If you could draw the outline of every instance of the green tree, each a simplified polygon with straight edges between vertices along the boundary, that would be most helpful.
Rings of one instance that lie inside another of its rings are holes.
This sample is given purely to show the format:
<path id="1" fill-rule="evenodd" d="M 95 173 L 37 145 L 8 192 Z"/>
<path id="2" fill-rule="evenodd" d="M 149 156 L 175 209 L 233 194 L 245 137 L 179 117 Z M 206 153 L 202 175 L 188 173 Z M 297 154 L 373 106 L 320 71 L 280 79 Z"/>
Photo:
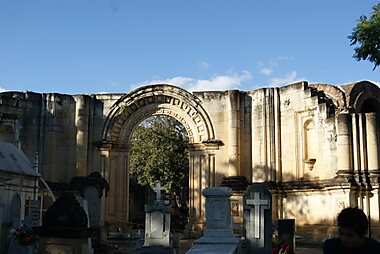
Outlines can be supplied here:
<path id="1" fill-rule="evenodd" d="M 152 186 L 159 180 L 169 192 L 180 191 L 182 187 L 187 186 L 186 182 L 188 178 L 188 150 L 187 145 L 188 141 L 185 129 L 178 121 L 171 117 L 165 116 L 153 116 L 140 124 L 134 131 L 132 135 L 132 147 L 130 153 L 130 161 L 129 168 L 130 172 L 136 176 L 138 183 L 144 186 L 148 185 Z"/>
<path id="2" fill-rule="evenodd" d="M 364 60 L 368 60 L 374 63 L 374 71 L 380 64 L 380 3 L 379 3 L 373 7 L 372 15 L 368 18 L 364 15 L 360 17 L 356 26 L 353 30 L 352 34 L 348 37 L 352 45 L 358 44 L 361 45 L 355 48 L 355 52 L 353 56 L 357 61 Z"/>

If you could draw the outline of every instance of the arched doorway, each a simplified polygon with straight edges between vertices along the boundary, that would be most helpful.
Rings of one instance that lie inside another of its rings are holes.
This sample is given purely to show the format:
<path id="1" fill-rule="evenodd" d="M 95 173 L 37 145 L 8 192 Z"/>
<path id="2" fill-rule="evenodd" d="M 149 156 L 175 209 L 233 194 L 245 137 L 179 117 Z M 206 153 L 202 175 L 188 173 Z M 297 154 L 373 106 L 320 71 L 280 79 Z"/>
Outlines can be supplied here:
<path id="1" fill-rule="evenodd" d="M 110 184 L 110 193 L 106 203 L 105 220 L 111 223 L 120 223 L 129 221 L 129 181 L 128 163 L 129 143 L 133 130 L 144 120 L 155 115 L 166 115 L 174 118 L 185 127 L 189 141 L 189 223 L 196 229 L 203 227 L 204 209 L 204 199 L 201 194 L 202 189 L 215 185 L 215 151 L 219 149 L 219 142 L 215 140 L 215 134 L 213 126 L 207 113 L 202 106 L 200 100 L 190 93 L 180 88 L 170 85 L 161 84 L 141 87 L 122 97 L 114 103 L 107 117 L 104 127 L 102 139 L 101 152 L 105 162 L 105 176 Z"/>
<path id="2" fill-rule="evenodd" d="M 184 230 L 184 225 L 187 224 L 188 202 L 189 163 L 188 142 L 187 134 L 182 124 L 172 117 L 164 115 L 155 115 L 141 122 L 133 132 L 130 142 L 129 157 L 129 205 L 130 209 L 129 220 L 133 228 L 143 228 L 145 220 L 145 205 L 153 203 L 157 196 L 156 192 L 158 182 L 165 190 L 165 195 L 160 196 L 171 203 L 172 207 L 172 217 L 171 224 L 173 229 L 180 230 Z"/>

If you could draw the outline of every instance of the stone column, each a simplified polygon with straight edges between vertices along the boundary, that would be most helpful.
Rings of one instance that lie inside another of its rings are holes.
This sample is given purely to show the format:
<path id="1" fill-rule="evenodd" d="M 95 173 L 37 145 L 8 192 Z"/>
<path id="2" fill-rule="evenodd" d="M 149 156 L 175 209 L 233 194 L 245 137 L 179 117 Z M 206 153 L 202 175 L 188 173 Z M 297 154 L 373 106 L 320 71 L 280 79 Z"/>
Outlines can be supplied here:
<path id="1" fill-rule="evenodd" d="M 359 119 L 359 141 L 360 157 L 361 161 L 360 166 L 360 170 L 363 172 L 366 168 L 367 170 L 367 163 L 365 153 L 366 155 L 366 140 L 364 135 L 365 133 L 365 125 L 364 127 L 365 115 L 364 118 L 362 113 L 358 113 Z"/>
<path id="2" fill-rule="evenodd" d="M 358 187 L 355 180 L 355 168 L 357 171 L 360 167 L 360 164 L 358 152 L 358 135 L 356 125 L 356 115 L 355 113 L 351 115 L 345 112 L 337 114 L 337 153 L 338 169 L 338 173 L 346 177 L 350 183 L 349 202 L 350 206 L 354 207 L 358 206 Z"/>
<path id="3" fill-rule="evenodd" d="M 205 213 L 205 198 L 202 194 L 202 190 L 206 189 L 206 188 L 215 186 L 215 154 L 216 150 L 219 150 L 219 145 L 222 143 L 214 142 L 205 142 L 201 144 L 190 144 L 189 147 L 189 220 L 188 229 L 198 230 L 202 230 L 204 225 Z"/>
<path id="4" fill-rule="evenodd" d="M 274 124 L 275 122 L 274 131 L 275 152 L 276 159 L 275 157 L 275 160 L 276 182 L 282 182 L 282 161 L 281 140 L 281 114 L 280 116 L 281 108 L 280 97 L 278 88 L 276 88 L 276 92 L 274 95 Z"/>
<path id="5" fill-rule="evenodd" d="M 353 170 L 356 171 L 360 170 L 360 162 L 359 135 L 357 126 L 358 120 L 356 113 L 354 113 L 351 115 L 352 119 L 352 127 L 353 139 L 352 137 L 353 143 Z"/>
<path id="6" fill-rule="evenodd" d="M 108 198 L 106 200 L 106 213 L 105 220 L 109 222 L 129 221 L 129 180 L 127 164 L 128 162 L 127 153 L 127 148 L 123 146 L 124 147 L 119 147 L 101 148 L 101 154 L 106 157 L 104 177 L 110 184 L 110 190 Z"/>
<path id="7" fill-rule="evenodd" d="M 377 120 L 376 113 L 372 112 L 374 113 L 367 113 L 365 114 L 366 122 L 366 133 L 367 155 L 367 164 L 368 170 L 377 170 L 379 169 L 379 165 L 378 144 L 378 139 L 376 122 Z"/>
<path id="8" fill-rule="evenodd" d="M 275 154 L 276 150 L 275 143 L 275 125 L 274 102 L 274 88 L 269 88 L 265 90 L 265 120 L 264 118 L 265 124 L 264 128 L 265 132 L 264 144 L 265 146 L 265 165 L 266 175 L 265 177 L 266 181 L 276 181 L 276 173 L 275 169 L 276 163 L 276 158 Z"/>
<path id="9" fill-rule="evenodd" d="M 377 123 L 377 117 L 375 112 L 365 113 L 366 123 L 366 134 L 367 156 L 367 164 L 366 179 L 367 183 L 366 196 L 366 206 L 367 210 L 366 213 L 368 217 L 371 217 L 370 197 L 373 196 L 372 192 L 372 188 L 368 178 L 371 171 L 376 173 L 379 169 L 379 161 L 378 146 Z M 368 235 L 371 236 L 371 228 Z"/>
<path id="10" fill-rule="evenodd" d="M 337 151 L 338 157 L 337 155 L 338 165 L 338 170 L 348 171 L 352 171 L 353 170 L 352 165 L 351 134 L 350 129 L 350 124 L 351 116 L 347 113 L 340 113 L 337 117 Z"/>
<path id="11" fill-rule="evenodd" d="M 74 174 L 77 176 L 86 176 L 88 172 L 87 173 L 88 148 L 89 150 L 88 143 L 88 136 L 89 114 L 89 103 L 86 96 L 82 95 L 83 96 L 75 97 L 77 105 L 76 110 L 76 119 L 77 135 L 76 139 L 77 143 L 76 159 L 77 157 L 76 168 Z"/>
<path id="12" fill-rule="evenodd" d="M 229 176 L 236 176 L 240 175 L 240 150 L 239 152 L 240 146 L 239 142 L 240 132 L 240 103 L 239 92 L 235 90 L 231 91 L 228 91 L 229 98 L 228 109 L 228 127 L 227 131 L 228 135 L 228 144 L 227 142 L 228 149 L 229 159 L 228 157 L 229 165 L 228 164 L 229 171 Z"/>
<path id="13" fill-rule="evenodd" d="M 358 117 L 359 127 L 358 131 L 359 133 L 359 147 L 360 163 L 360 167 L 358 172 L 359 178 L 359 186 L 360 184 L 359 193 L 359 208 L 364 210 L 364 202 L 365 190 L 365 186 L 363 182 L 363 174 L 365 170 L 367 170 L 366 150 L 366 140 L 364 135 L 365 133 L 365 124 L 364 126 L 365 117 L 365 115 L 363 119 L 363 115 L 362 113 L 358 113 Z"/>
<path id="14" fill-rule="evenodd" d="M 202 188 L 204 188 L 206 177 L 205 170 L 206 166 L 204 156 L 205 158 L 204 146 L 201 144 L 190 144 L 189 147 L 189 223 L 188 227 L 192 227 L 192 229 L 197 230 L 203 230 L 204 206 L 204 201 L 201 195 Z"/>

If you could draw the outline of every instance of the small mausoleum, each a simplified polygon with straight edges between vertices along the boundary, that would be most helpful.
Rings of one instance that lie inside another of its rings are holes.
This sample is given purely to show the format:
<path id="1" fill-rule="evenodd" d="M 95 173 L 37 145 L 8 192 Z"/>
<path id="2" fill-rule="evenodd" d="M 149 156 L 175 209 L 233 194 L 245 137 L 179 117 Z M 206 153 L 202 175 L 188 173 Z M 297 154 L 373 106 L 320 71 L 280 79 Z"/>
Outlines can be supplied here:
<path id="1" fill-rule="evenodd" d="M 19 227 L 21 224 L 25 223 L 27 209 L 25 209 L 32 200 L 36 199 L 38 191 L 37 188 L 38 175 L 34 169 L 32 164 L 21 150 L 13 144 L 2 141 L 0 141 L 0 253 L 6 253 L 8 236 L 11 229 Z"/>

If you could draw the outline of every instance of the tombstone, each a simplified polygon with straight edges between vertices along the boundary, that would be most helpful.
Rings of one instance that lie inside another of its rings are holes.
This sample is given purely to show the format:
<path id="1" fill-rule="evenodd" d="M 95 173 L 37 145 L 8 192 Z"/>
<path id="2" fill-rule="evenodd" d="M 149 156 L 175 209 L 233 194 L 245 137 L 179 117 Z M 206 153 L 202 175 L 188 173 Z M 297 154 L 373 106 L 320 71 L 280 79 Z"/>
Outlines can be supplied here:
<path id="1" fill-rule="evenodd" d="M 34 228 L 36 232 L 41 238 L 38 249 L 38 253 L 63 253 L 82 254 L 93 253 L 89 242 L 89 237 L 91 237 L 93 232 L 88 226 L 89 222 L 85 211 L 72 193 L 66 192 L 61 195 L 45 213 L 43 217 L 42 226 Z"/>
<path id="2" fill-rule="evenodd" d="M 99 227 L 100 223 L 101 213 L 101 197 L 99 197 L 99 189 L 92 185 L 88 185 L 84 190 L 83 193 L 83 197 L 87 202 L 88 209 L 89 213 L 88 212 L 89 218 L 89 226 L 92 227 Z"/>
<path id="3" fill-rule="evenodd" d="M 21 222 L 21 201 L 20 197 L 18 193 L 15 193 L 13 197 L 11 202 L 10 213 L 11 218 L 12 228 L 15 229 L 19 227 Z"/>
<path id="4" fill-rule="evenodd" d="M 253 183 L 252 185 L 248 186 L 247 190 L 243 197 L 244 207 L 244 230 L 247 243 L 247 249 L 248 253 L 262 254 L 271 253 L 272 243 L 272 229 L 271 194 L 266 184 L 262 183 Z"/>
<path id="5" fill-rule="evenodd" d="M 88 216 L 89 223 L 89 227 L 93 228 L 94 230 L 94 234 L 91 238 L 91 245 L 94 250 L 95 251 L 99 251 L 101 246 L 101 232 L 100 228 L 101 224 L 102 200 L 102 196 L 100 195 L 99 194 L 99 190 L 96 186 L 92 185 L 86 185 L 88 186 L 84 187 L 83 193 L 83 197 L 87 204 L 86 203 L 87 212 L 85 208 L 85 210 Z"/>
<path id="6" fill-rule="evenodd" d="M 26 225 L 30 226 L 31 227 L 36 227 L 40 226 L 40 201 L 38 200 L 26 200 L 25 203 L 25 218 L 24 220 Z"/>
<path id="7" fill-rule="evenodd" d="M 160 182 L 156 182 L 158 183 L 152 188 L 156 193 L 156 199 L 153 204 L 145 205 L 145 211 L 146 215 L 145 224 L 145 237 L 144 244 L 142 248 L 141 253 L 171 253 L 173 252 L 170 240 L 170 224 L 171 208 L 170 203 L 166 203 L 161 200 L 161 191 L 166 189 L 161 186 Z"/>
<path id="8" fill-rule="evenodd" d="M 231 188 L 227 187 L 213 187 L 204 189 L 202 193 L 206 198 L 206 224 L 202 237 L 194 241 L 194 246 L 187 252 L 188 254 L 197 253 L 239 253 L 240 249 L 239 243 L 240 239 L 234 236 L 232 230 L 231 208 L 230 199 L 232 192 Z"/>
<path id="9" fill-rule="evenodd" d="M 287 244 L 292 248 L 290 249 L 295 250 L 295 219 L 275 219 L 274 222 L 274 226 L 277 231 L 278 236 L 282 244 Z"/>
<path id="10" fill-rule="evenodd" d="M 161 191 L 165 191 L 166 190 L 165 187 L 161 186 L 161 185 L 160 181 L 157 181 L 156 185 L 152 187 L 152 188 L 155 193 L 156 197 L 155 196 L 156 200 L 157 201 L 161 200 L 162 195 Z"/>

